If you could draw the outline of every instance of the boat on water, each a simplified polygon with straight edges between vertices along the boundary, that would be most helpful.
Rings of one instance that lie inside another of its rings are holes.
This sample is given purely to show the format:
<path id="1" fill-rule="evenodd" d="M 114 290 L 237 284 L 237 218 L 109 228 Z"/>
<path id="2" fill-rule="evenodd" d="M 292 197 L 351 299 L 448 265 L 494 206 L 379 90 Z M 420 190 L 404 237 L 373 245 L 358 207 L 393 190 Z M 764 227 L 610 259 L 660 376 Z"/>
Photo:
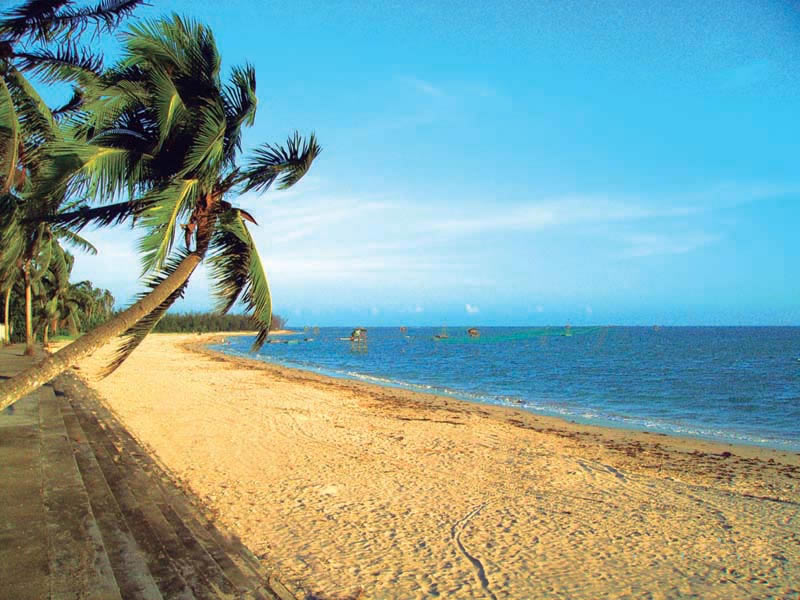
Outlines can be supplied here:
<path id="1" fill-rule="evenodd" d="M 477 328 L 473 327 L 467 330 L 467 334 L 472 338 L 476 338 L 480 337 L 480 332 Z"/>
<path id="2" fill-rule="evenodd" d="M 571 337 L 572 335 L 572 333 L 571 328 L 569 324 L 567 324 L 563 333 L 562 334 L 563 337 Z"/>
<path id="3" fill-rule="evenodd" d="M 442 329 L 440 333 L 433 336 L 433 339 L 438 340 L 444 339 L 448 339 L 450 337 L 447 333 L 446 327 L 442 327 Z"/>

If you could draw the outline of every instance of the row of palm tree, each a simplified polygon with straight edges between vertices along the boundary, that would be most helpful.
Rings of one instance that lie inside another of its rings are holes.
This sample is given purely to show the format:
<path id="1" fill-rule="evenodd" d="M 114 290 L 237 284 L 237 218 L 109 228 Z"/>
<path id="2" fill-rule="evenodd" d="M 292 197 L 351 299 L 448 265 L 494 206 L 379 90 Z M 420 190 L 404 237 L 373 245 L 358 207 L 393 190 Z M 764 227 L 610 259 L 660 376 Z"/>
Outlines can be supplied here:
<path id="1" fill-rule="evenodd" d="M 25 315 L 24 323 L 26 351 L 33 350 L 33 340 L 38 337 L 47 348 L 49 336 L 65 330 L 73 337 L 107 320 L 113 314 L 114 298 L 110 292 L 96 287 L 89 281 L 71 282 L 70 277 L 75 258 L 56 242 L 50 241 L 30 262 L 27 279 L 13 274 L 3 279 L 5 302 L 3 335 L 0 344 L 10 343 L 12 293 L 25 300 L 17 304 Z"/>
<path id="2" fill-rule="evenodd" d="M 122 35 L 123 57 L 107 70 L 90 52 L 79 50 L 74 39 L 91 25 L 102 30 L 115 26 L 139 3 L 133 0 L 104 0 L 98 6 L 78 9 L 71 0 L 29 0 L 0 22 L 0 170 L 2 249 L 0 264 L 15 264 L 25 275 L 27 261 L 54 239 L 92 250 L 79 233 L 88 225 L 99 227 L 129 224 L 140 232 L 139 248 L 146 290 L 135 304 L 30 369 L 1 385 L 0 410 L 119 335 L 125 338 L 108 372 L 121 364 L 184 291 L 193 271 L 206 260 L 219 312 L 224 313 L 240 302 L 259 328 L 253 348 L 263 345 L 271 324 L 271 298 L 263 265 L 247 225 L 256 221 L 233 202 L 239 194 L 291 187 L 304 176 L 321 150 L 313 134 L 304 140 L 295 132 L 284 145 L 263 144 L 242 161 L 242 130 L 254 123 L 257 105 L 255 71 L 252 65 L 233 67 L 226 82 L 221 79 L 221 60 L 212 32 L 203 24 L 178 16 L 131 24 Z M 61 108 L 49 109 L 25 77 L 28 72 L 46 82 L 67 81 L 74 85 L 73 99 Z M 44 45 L 29 52 L 26 44 Z"/>

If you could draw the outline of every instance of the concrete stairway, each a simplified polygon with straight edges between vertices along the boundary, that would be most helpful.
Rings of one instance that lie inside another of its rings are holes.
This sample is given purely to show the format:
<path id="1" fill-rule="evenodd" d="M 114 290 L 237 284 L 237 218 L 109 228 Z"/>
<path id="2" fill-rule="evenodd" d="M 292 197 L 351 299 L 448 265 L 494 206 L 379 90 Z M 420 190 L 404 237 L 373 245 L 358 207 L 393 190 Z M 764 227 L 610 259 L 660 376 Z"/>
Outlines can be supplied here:
<path id="1" fill-rule="evenodd" d="M 296 598 L 240 543 L 215 527 L 202 512 L 75 376 L 64 375 L 21 400 L 0 415 L 0 597 L 11 600 L 74 599 L 120 600 L 125 599 L 252 599 L 287 600 Z M 9 376 L 30 360 L 19 360 L 13 348 L 0 350 L 0 375 Z"/>

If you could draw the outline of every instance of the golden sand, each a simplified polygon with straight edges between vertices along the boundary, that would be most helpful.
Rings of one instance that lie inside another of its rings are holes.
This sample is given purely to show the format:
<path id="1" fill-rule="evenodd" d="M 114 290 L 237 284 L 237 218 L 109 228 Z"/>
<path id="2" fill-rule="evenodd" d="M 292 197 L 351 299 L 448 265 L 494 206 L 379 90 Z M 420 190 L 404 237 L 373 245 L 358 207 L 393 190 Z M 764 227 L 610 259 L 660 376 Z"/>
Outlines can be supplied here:
<path id="1" fill-rule="evenodd" d="M 316 598 L 518 598 L 796 598 L 800 592 L 800 458 L 797 454 L 580 425 L 511 409 L 478 405 L 445 398 L 327 378 L 202 351 L 207 335 L 151 335 L 121 368 L 103 381 L 93 376 L 110 354 L 100 353 L 80 366 L 80 372 L 136 437 L 264 561 L 276 568 L 288 586 Z"/>

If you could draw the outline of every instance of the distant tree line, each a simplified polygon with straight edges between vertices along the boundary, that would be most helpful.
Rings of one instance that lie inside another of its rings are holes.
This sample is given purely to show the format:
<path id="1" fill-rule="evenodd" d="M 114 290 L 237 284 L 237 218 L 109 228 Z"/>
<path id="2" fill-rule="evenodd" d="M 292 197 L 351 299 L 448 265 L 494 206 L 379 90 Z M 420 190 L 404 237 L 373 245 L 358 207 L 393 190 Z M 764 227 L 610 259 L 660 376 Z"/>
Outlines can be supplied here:
<path id="1" fill-rule="evenodd" d="M 195 333 L 241 331 L 256 331 L 259 327 L 249 316 L 238 314 L 228 314 L 222 315 L 214 313 L 188 312 L 190 313 L 166 313 L 152 331 L 164 333 Z M 272 317 L 271 330 L 278 330 L 284 328 L 286 320 L 273 312 Z"/>

